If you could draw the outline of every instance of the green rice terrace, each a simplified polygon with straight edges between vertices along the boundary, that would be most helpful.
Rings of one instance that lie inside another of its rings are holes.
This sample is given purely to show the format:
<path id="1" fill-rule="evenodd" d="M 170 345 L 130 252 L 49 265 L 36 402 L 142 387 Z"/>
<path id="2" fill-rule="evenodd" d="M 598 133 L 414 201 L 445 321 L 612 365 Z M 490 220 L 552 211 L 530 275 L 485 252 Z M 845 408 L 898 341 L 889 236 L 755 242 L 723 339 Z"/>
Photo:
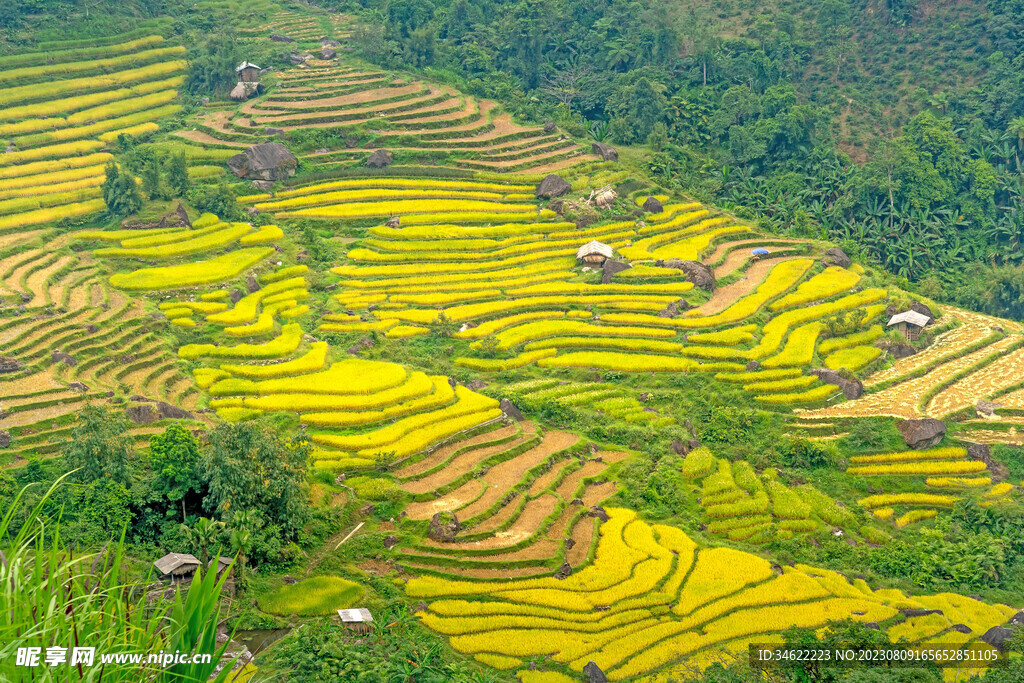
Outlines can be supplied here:
<path id="1" fill-rule="evenodd" d="M 65 614 L 13 607 L 47 602 L 50 590 L 32 557 L 85 556 L 66 595 L 131 576 L 133 600 L 173 602 L 176 584 L 191 627 L 139 626 L 108 649 L 217 651 L 231 662 L 221 670 L 128 666 L 111 680 L 577 681 L 848 680 L 791 672 L 765 678 L 746 665 L 750 644 L 867 643 L 915 651 L 938 644 L 967 654 L 957 667 L 883 671 L 878 681 L 1020 680 L 970 663 L 1009 651 L 1009 671 L 1024 671 L 1024 323 L 932 300 L 876 263 L 852 260 L 836 243 L 783 233 L 689 195 L 649 170 L 646 147 L 584 139 L 563 122 L 517 116 L 501 101 L 470 94 L 439 70 L 379 67 L 354 48 L 367 23 L 391 16 L 267 1 L 197 3 L 174 21 L 203 16 L 230 30 L 233 52 L 211 62 L 170 17 L 140 20 L 110 37 L 6 43 L 0 67 L 0 432 L 0 584 L 25 581 L 0 606 L 0 681 L 51 680 L 14 663 L 16 647 L 63 645 Z M 195 91 L 198 64 L 221 69 L 227 88 Z M 37 535 L 43 519 L 60 519 L 60 539 Z"/>

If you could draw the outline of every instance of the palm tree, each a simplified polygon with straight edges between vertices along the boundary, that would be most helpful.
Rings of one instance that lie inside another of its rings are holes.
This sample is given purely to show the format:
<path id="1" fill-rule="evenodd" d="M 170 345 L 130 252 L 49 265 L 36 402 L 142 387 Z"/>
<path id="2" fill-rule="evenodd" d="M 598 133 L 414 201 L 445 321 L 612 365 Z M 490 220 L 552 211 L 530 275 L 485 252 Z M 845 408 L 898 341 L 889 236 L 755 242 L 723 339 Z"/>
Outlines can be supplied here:
<path id="1" fill-rule="evenodd" d="M 231 531 L 230 540 L 233 552 L 236 554 L 238 566 L 237 578 L 239 582 L 243 582 L 246 567 L 247 555 L 250 551 L 252 546 L 252 533 L 247 529 L 235 529 Z"/>
<path id="2" fill-rule="evenodd" d="M 1012 136 L 1016 136 L 1017 142 L 1017 152 L 1024 151 L 1024 117 L 1016 117 L 1009 122 L 1007 129 L 1007 133 Z"/>
<path id="3" fill-rule="evenodd" d="M 212 520 L 201 516 L 194 526 L 190 527 L 182 523 L 181 528 L 190 543 L 200 546 L 200 559 L 204 568 L 207 564 L 209 559 L 208 547 L 215 542 L 220 532 L 226 526 L 221 522 Z"/>

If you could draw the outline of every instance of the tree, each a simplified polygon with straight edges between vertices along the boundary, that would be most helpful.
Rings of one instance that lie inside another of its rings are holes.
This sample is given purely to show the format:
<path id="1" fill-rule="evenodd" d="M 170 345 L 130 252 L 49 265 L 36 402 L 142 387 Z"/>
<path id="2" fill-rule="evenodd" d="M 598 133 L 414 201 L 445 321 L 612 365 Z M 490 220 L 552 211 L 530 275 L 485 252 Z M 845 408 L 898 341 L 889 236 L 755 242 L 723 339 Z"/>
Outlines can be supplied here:
<path id="1" fill-rule="evenodd" d="M 582 62 L 578 59 L 572 59 L 561 64 L 559 69 L 544 78 L 545 85 L 541 88 L 562 104 L 566 111 L 571 113 L 579 102 L 581 111 L 588 109 L 593 99 L 591 87 L 599 78 L 595 77 L 595 72 L 592 66 Z"/>
<path id="2" fill-rule="evenodd" d="M 169 501 L 181 501 L 183 523 L 186 517 L 185 497 L 189 492 L 198 488 L 198 468 L 200 456 L 199 443 L 190 431 L 178 423 L 173 423 L 161 434 L 153 435 L 150 440 L 150 463 L 156 479 L 154 488 L 165 493 Z"/>
<path id="3" fill-rule="evenodd" d="M 143 192 L 148 196 L 150 200 L 157 200 L 165 198 L 165 193 L 163 189 L 160 170 L 160 161 L 158 156 L 152 155 L 147 160 L 143 166 L 141 175 Z"/>
<path id="4" fill-rule="evenodd" d="M 108 210 L 114 216 L 125 216 L 139 211 L 143 205 L 143 200 L 134 178 L 128 173 L 122 173 L 120 167 L 113 161 L 109 161 L 105 170 L 106 177 L 101 189 L 104 200 Z"/>
<path id="5" fill-rule="evenodd" d="M 72 478 L 87 484 L 104 478 L 125 487 L 130 484 L 129 463 L 134 456 L 133 441 L 128 433 L 131 426 L 124 414 L 89 404 L 79 413 L 69 439 L 65 443 L 62 450 L 64 465 L 67 470 L 78 470 Z"/>
<path id="6" fill-rule="evenodd" d="M 234 515 L 255 509 L 269 523 L 278 525 L 293 535 L 304 524 L 308 511 L 304 486 L 310 446 L 305 437 L 283 439 L 268 427 L 252 422 L 220 425 L 210 432 L 210 449 L 202 465 L 210 492 L 208 501 L 222 513 L 230 511 Z"/>
<path id="7" fill-rule="evenodd" d="M 209 547 L 215 543 L 221 531 L 225 527 L 224 523 L 201 516 L 193 526 L 182 524 L 180 528 L 190 543 L 199 547 L 202 566 L 205 570 L 209 560 Z"/>
<path id="8" fill-rule="evenodd" d="M 167 168 L 167 184 L 173 195 L 179 197 L 184 196 L 191 186 L 191 181 L 188 175 L 186 160 L 184 152 L 180 151 L 171 154 L 168 161 Z"/>
<path id="9" fill-rule="evenodd" d="M 667 102 L 663 93 L 665 88 L 661 83 L 653 83 L 646 78 L 641 77 L 631 84 L 622 86 L 614 92 L 608 107 L 613 114 L 613 121 L 618 120 L 615 126 L 618 139 L 622 142 L 628 144 L 646 140 L 654 125 L 663 119 Z"/>

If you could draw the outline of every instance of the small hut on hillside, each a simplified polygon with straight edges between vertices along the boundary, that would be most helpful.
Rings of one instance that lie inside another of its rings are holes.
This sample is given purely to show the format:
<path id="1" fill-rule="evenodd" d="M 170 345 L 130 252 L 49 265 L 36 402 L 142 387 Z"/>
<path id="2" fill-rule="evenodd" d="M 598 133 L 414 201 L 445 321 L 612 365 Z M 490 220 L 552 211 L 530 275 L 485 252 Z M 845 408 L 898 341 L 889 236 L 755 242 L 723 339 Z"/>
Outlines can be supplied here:
<path id="1" fill-rule="evenodd" d="M 259 78 L 260 67 L 247 61 L 244 61 L 236 67 L 236 72 L 239 82 L 258 82 Z"/>
<path id="2" fill-rule="evenodd" d="M 577 260 L 589 264 L 600 266 L 607 260 L 613 258 L 613 249 L 608 245 L 600 242 L 596 240 L 592 240 L 578 249 L 577 254 Z"/>
<path id="3" fill-rule="evenodd" d="M 153 562 L 161 580 L 170 580 L 175 584 L 189 580 L 201 564 L 200 560 L 191 554 L 170 553 Z"/>
<path id="4" fill-rule="evenodd" d="M 371 629 L 370 623 L 373 622 L 373 618 L 369 610 L 365 608 L 354 608 L 350 609 L 339 609 L 337 612 L 344 628 L 361 633 L 369 632 Z"/>
<path id="5" fill-rule="evenodd" d="M 894 327 L 906 338 L 911 341 L 916 341 L 919 337 L 922 329 L 931 321 L 930 317 L 916 311 L 910 310 L 893 316 L 888 323 L 887 327 Z"/>

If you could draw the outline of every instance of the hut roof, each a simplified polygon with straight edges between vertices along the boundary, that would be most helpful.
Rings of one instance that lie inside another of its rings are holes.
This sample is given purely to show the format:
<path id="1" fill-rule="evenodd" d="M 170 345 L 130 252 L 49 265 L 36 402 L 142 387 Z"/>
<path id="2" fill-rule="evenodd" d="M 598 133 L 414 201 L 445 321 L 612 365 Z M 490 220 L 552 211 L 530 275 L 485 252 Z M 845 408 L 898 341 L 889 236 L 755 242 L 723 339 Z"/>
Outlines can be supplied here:
<path id="1" fill-rule="evenodd" d="M 242 61 L 236 68 L 236 72 L 240 72 L 248 68 L 253 68 L 259 70 L 260 67 L 247 61 Z"/>
<path id="2" fill-rule="evenodd" d="M 608 245 L 600 242 L 596 240 L 592 240 L 578 249 L 576 258 L 581 259 L 587 256 L 594 255 L 600 255 L 609 259 L 613 257 L 613 249 Z"/>
<path id="3" fill-rule="evenodd" d="M 155 561 L 154 565 L 159 572 L 164 575 L 169 574 L 183 570 L 188 571 L 193 571 L 201 565 L 200 561 L 194 556 L 190 554 L 170 553 Z"/>
<path id="4" fill-rule="evenodd" d="M 213 569 L 216 562 L 216 571 L 221 572 L 229 566 L 233 558 L 221 556 L 222 557 L 212 558 L 208 564 L 207 569 Z"/>
<path id="5" fill-rule="evenodd" d="M 889 321 L 887 326 L 891 326 L 903 322 L 919 327 L 925 327 L 931 320 L 931 318 L 916 311 L 910 310 L 905 312 L 894 315 Z"/>
<path id="6" fill-rule="evenodd" d="M 368 609 L 364 608 L 355 608 L 351 609 L 339 609 L 337 612 L 343 623 L 353 623 L 372 622 L 373 620 L 372 616 Z"/>

